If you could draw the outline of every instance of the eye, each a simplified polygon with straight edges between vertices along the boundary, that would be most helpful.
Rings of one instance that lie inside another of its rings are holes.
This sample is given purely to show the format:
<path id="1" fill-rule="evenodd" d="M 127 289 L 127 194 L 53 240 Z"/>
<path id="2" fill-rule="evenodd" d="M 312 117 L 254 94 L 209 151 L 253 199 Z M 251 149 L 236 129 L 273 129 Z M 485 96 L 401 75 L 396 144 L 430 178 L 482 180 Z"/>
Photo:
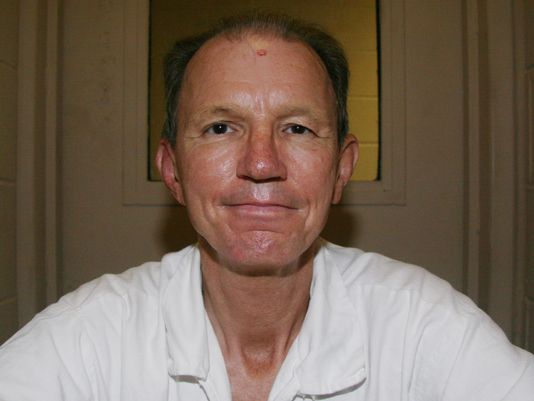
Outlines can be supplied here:
<path id="1" fill-rule="evenodd" d="M 210 133 L 218 135 L 226 134 L 232 132 L 233 132 L 233 130 L 228 124 L 222 123 L 218 123 L 211 125 L 205 132 Z"/>
<path id="2" fill-rule="evenodd" d="M 286 131 L 292 134 L 304 134 L 312 132 L 311 130 L 306 127 L 302 125 L 296 124 L 292 125 L 290 125 L 287 129 L 286 127 Z"/>

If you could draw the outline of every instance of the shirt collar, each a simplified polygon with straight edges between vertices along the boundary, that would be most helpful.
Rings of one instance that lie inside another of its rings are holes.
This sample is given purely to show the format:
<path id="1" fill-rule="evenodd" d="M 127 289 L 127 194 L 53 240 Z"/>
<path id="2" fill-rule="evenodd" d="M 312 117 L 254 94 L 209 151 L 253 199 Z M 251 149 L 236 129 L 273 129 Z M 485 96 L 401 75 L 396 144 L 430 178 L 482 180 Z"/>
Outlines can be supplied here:
<path id="1" fill-rule="evenodd" d="M 204 381 L 207 377 L 209 370 L 208 328 L 202 295 L 200 261 L 200 255 L 196 246 L 190 246 L 177 253 L 166 255 L 162 261 L 162 312 L 166 330 L 166 337 L 169 356 L 168 371 L 171 376 L 191 376 Z"/>
<path id="2" fill-rule="evenodd" d="M 356 311 L 350 299 L 344 282 L 334 260 L 328 251 L 328 243 L 325 242 L 314 260 L 314 274 L 310 294 L 310 304 L 301 331 L 298 336 L 295 349 L 300 355 L 301 362 L 296 367 L 295 373 L 300 383 L 300 393 L 309 396 L 325 395 L 339 393 L 358 386 L 363 382 L 366 376 L 364 343 Z"/>
<path id="3" fill-rule="evenodd" d="M 338 393 L 359 386 L 365 379 L 365 356 L 363 339 L 354 309 L 334 260 L 329 254 L 325 243 L 314 259 L 314 270 L 310 296 L 310 304 L 300 333 L 292 346 L 275 382 L 271 394 L 277 394 L 285 384 L 284 378 L 296 376 L 300 394 L 314 396 Z M 162 311 L 167 333 L 167 342 L 169 353 L 169 364 L 168 368 L 170 376 L 192 376 L 201 380 L 206 380 L 210 369 L 209 340 L 209 332 L 210 328 L 202 297 L 200 262 L 200 255 L 197 247 L 189 247 L 179 253 L 166 256 L 162 262 L 162 277 L 164 288 L 162 292 Z"/>

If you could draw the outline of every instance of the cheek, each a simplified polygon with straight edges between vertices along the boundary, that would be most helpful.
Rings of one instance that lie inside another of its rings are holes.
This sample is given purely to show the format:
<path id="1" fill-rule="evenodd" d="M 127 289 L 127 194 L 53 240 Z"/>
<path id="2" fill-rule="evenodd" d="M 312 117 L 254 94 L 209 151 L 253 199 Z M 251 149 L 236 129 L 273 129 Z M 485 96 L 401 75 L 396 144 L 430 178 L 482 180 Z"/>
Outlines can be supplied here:
<path id="1" fill-rule="evenodd" d="M 307 192 L 309 198 L 314 198 L 321 202 L 326 196 L 329 203 L 333 187 L 335 176 L 335 163 L 336 157 L 335 152 L 323 147 L 323 148 L 302 152 L 294 152 L 291 161 L 293 176 L 302 189 Z"/>
<path id="2" fill-rule="evenodd" d="M 214 195 L 224 186 L 223 184 L 235 175 L 235 163 L 231 150 L 227 148 L 207 145 L 202 145 L 192 149 L 187 152 L 187 157 L 184 157 L 181 169 L 184 173 L 183 180 L 184 191 L 187 195 L 203 197 L 210 193 Z"/>

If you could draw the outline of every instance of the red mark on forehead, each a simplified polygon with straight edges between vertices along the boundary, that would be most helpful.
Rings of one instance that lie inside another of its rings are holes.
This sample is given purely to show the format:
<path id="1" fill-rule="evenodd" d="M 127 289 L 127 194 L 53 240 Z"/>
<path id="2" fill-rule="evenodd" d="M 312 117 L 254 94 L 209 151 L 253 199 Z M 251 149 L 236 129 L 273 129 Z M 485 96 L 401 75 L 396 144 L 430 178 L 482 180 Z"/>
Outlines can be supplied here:
<path id="1" fill-rule="evenodd" d="M 256 52 L 258 56 L 265 56 L 267 54 L 267 50 L 265 49 L 258 49 Z"/>

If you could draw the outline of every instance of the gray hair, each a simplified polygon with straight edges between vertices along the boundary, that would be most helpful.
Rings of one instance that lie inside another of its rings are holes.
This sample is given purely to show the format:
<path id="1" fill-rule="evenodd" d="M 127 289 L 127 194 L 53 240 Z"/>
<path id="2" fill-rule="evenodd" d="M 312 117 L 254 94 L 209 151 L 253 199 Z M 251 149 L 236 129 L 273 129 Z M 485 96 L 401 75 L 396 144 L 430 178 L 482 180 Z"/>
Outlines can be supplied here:
<path id="1" fill-rule="evenodd" d="M 290 41 L 298 41 L 304 43 L 314 50 L 321 60 L 327 72 L 335 94 L 337 117 L 337 136 L 339 145 L 341 145 L 348 131 L 348 117 L 346 105 L 349 74 L 348 64 L 343 50 L 338 41 L 315 25 L 311 24 L 280 14 L 253 13 L 223 19 L 212 29 L 204 33 L 177 41 L 165 58 L 164 69 L 166 100 L 166 118 L 162 132 L 162 136 L 174 147 L 176 143 L 177 127 L 177 114 L 178 100 L 187 65 L 196 53 L 208 40 L 222 35 L 230 39 L 241 39 L 248 34 L 254 33 L 266 35 Z"/>

